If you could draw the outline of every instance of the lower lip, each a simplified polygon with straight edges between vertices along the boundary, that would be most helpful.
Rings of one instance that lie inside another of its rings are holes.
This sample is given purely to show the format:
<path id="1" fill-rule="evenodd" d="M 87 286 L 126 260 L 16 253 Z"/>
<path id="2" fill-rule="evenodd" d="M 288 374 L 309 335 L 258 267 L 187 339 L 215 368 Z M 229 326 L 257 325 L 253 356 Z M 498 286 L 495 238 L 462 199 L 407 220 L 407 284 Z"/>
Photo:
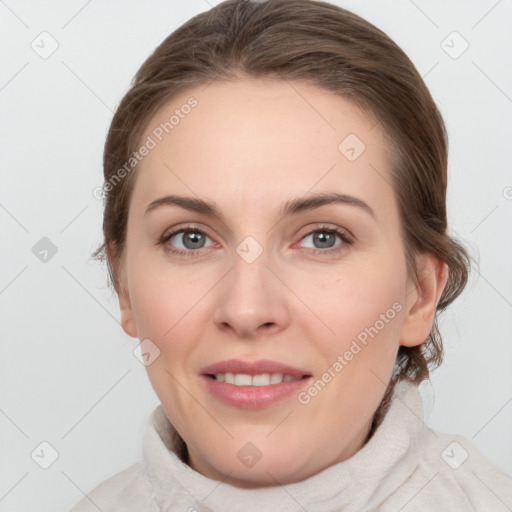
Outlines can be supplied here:
<path id="1" fill-rule="evenodd" d="M 202 374 L 201 377 L 210 393 L 225 403 L 237 407 L 247 409 L 258 409 L 268 407 L 297 393 L 311 381 L 312 377 L 303 378 L 295 381 L 285 382 L 263 386 L 238 386 L 219 381 Z"/>

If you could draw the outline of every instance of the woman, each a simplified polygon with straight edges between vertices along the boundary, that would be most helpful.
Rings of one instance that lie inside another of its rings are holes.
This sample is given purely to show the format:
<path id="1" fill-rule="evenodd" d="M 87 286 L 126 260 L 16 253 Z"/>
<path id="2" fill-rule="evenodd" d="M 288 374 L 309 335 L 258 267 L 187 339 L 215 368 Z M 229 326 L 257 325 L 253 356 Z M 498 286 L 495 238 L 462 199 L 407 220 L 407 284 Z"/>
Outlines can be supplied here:
<path id="1" fill-rule="evenodd" d="M 144 459 L 95 488 L 72 510 L 280 510 L 342 511 L 377 510 L 506 510 L 512 508 L 512 480 L 487 460 L 465 438 L 432 430 L 425 425 L 418 386 L 442 360 L 442 345 L 436 317 L 464 290 L 471 260 L 462 245 L 448 234 L 446 217 L 447 143 L 444 122 L 417 70 L 400 48 L 377 28 L 352 13 L 328 3 L 297 0 L 258 2 L 228 0 L 186 22 L 163 42 L 142 66 L 115 114 L 106 142 L 104 157 L 105 186 L 104 243 L 94 255 L 106 257 L 111 281 L 119 297 L 123 330 L 141 341 L 142 359 L 161 404 L 148 420 L 144 441 Z"/>

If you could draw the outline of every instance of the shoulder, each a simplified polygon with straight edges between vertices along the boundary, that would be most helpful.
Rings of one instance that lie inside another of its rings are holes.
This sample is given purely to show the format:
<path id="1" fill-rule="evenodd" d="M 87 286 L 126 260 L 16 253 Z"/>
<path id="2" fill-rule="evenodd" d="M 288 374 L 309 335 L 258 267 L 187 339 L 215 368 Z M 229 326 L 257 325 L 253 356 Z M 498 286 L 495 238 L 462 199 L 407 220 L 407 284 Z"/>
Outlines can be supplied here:
<path id="1" fill-rule="evenodd" d="M 441 432 L 427 427 L 430 432 L 425 443 L 424 455 L 420 463 L 400 490 L 400 501 L 405 511 L 428 510 L 475 511 L 482 512 L 490 510 L 496 512 L 512 510 L 512 478 L 484 456 L 471 441 L 460 435 Z"/>
<path id="2" fill-rule="evenodd" d="M 100 510 L 103 512 L 109 512 L 121 509 L 127 511 L 134 510 L 141 512 L 158 511 L 146 470 L 145 465 L 143 461 L 139 461 L 131 466 L 107 479 L 85 495 L 69 512 L 96 512 Z"/>

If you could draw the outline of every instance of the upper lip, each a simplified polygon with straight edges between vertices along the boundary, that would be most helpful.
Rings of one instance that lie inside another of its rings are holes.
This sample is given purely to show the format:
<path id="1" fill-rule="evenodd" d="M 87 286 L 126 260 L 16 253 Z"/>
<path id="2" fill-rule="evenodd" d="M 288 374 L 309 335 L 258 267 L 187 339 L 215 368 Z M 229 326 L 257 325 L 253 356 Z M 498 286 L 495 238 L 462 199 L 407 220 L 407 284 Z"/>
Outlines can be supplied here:
<path id="1" fill-rule="evenodd" d="M 267 360 L 245 361 L 237 359 L 229 359 L 231 360 L 220 361 L 203 368 L 200 373 L 207 375 L 213 375 L 219 373 L 228 373 L 253 375 L 269 373 L 280 373 L 284 375 L 288 375 L 299 378 L 312 375 L 308 371 L 278 362 L 278 361 Z"/>

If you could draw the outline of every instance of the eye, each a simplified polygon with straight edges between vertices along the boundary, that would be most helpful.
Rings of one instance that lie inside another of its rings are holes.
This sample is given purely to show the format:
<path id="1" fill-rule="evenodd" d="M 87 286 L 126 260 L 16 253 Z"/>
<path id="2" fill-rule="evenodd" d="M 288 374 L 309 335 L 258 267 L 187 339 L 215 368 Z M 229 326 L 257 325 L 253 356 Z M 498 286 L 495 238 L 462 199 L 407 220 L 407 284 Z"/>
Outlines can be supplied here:
<path id="1" fill-rule="evenodd" d="M 206 241 L 211 239 L 204 231 L 196 227 L 191 226 L 187 226 L 165 234 L 161 237 L 160 244 L 165 245 L 165 249 L 173 254 L 187 256 L 198 256 L 202 254 L 202 249 L 216 245 L 213 243 L 206 245 Z M 309 237 L 315 246 L 307 249 L 314 253 L 322 255 L 336 253 L 341 251 L 353 244 L 353 238 L 348 232 L 339 227 L 321 226 L 301 238 L 301 241 L 306 241 Z M 342 242 L 336 245 L 336 238 L 340 239 Z"/>
<path id="2" fill-rule="evenodd" d="M 344 230 L 338 227 L 323 226 L 312 231 L 301 239 L 303 241 L 311 237 L 311 241 L 317 246 L 310 249 L 316 254 L 338 252 L 348 246 L 352 245 L 353 241 L 350 235 Z M 336 238 L 338 238 L 343 242 L 335 246 Z"/>
<path id="3" fill-rule="evenodd" d="M 200 253 L 201 249 L 206 248 L 205 241 L 209 236 L 203 231 L 194 227 L 185 227 L 166 234 L 162 238 L 160 243 L 169 245 L 165 248 L 172 253 L 182 255 L 195 255 L 195 253 Z M 176 243 L 181 244 L 177 249 L 172 247 L 176 247 Z"/>

